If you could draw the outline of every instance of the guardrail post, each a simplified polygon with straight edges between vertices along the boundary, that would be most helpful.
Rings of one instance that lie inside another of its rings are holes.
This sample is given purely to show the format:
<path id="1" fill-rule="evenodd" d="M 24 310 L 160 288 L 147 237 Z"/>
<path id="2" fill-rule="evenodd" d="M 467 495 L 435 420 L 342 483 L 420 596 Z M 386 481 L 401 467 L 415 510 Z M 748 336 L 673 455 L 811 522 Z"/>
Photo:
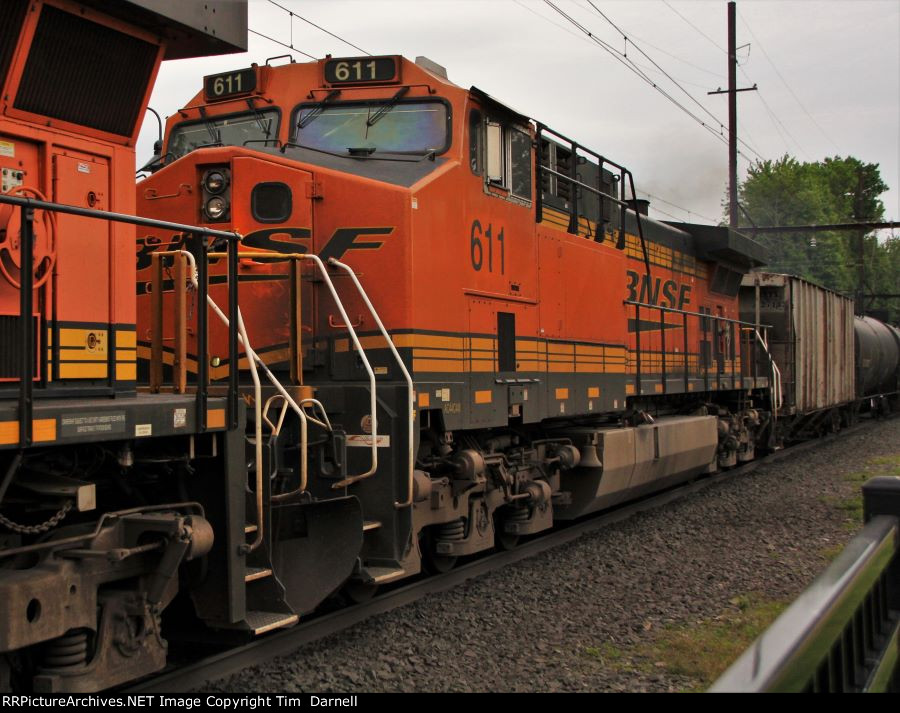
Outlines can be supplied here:
<path id="1" fill-rule="evenodd" d="M 862 486 L 864 521 L 868 522 L 877 516 L 885 515 L 897 518 L 900 525 L 900 476 L 879 476 L 871 479 Z M 887 603 L 890 608 L 896 610 L 900 609 L 900 556 L 895 556 L 888 569 L 887 578 Z M 897 542 L 898 549 L 900 549 L 900 542 Z"/>

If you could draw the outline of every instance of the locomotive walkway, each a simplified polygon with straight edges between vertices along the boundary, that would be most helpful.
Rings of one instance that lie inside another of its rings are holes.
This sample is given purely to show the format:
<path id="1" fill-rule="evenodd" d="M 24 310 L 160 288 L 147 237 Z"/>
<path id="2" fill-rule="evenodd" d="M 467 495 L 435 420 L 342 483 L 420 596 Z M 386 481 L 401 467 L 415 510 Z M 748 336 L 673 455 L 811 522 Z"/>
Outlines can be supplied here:
<path id="1" fill-rule="evenodd" d="M 711 477 L 571 527 L 507 552 L 470 563 L 442 576 L 402 586 L 370 602 L 313 619 L 303 625 L 169 673 L 134 688 L 144 691 L 176 691 L 204 687 L 230 691 L 635 691 L 701 690 L 707 686 L 777 613 L 819 573 L 860 525 L 859 487 L 869 476 L 900 473 L 900 418 L 864 424 L 834 437 L 790 449 L 748 466 Z"/>

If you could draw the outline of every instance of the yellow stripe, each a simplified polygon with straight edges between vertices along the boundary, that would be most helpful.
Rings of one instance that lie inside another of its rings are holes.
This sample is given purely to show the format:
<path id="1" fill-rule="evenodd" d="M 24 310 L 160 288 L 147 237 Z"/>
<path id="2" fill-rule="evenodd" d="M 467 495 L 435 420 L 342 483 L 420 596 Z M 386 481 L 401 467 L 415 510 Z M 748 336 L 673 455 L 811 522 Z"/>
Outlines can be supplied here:
<path id="1" fill-rule="evenodd" d="M 59 368 L 60 378 L 66 379 L 73 378 L 77 379 L 82 378 L 106 378 L 107 374 L 107 364 L 105 363 L 90 364 L 60 363 Z"/>
<path id="2" fill-rule="evenodd" d="M 136 365 L 133 363 L 118 363 L 116 366 L 116 381 L 136 381 Z"/>
<path id="3" fill-rule="evenodd" d="M 136 348 L 137 344 L 136 337 L 136 331 L 132 330 L 124 330 L 120 331 L 116 330 L 116 341 L 117 347 L 130 348 Z"/>
<path id="4" fill-rule="evenodd" d="M 525 372 L 530 371 L 546 371 L 546 363 L 542 361 L 532 360 L 517 360 L 518 370 Z"/>
<path id="5" fill-rule="evenodd" d="M 59 349 L 60 361 L 64 362 L 81 361 L 107 361 L 107 356 L 104 349 L 104 352 L 96 351 L 89 351 L 86 349 Z"/>
<path id="6" fill-rule="evenodd" d="M 60 329 L 59 347 L 82 347 L 86 346 L 89 334 L 94 333 L 102 345 L 99 347 L 105 350 L 107 342 L 107 330 L 103 329 L 63 328 Z"/>
<path id="7" fill-rule="evenodd" d="M 443 372 L 456 373 L 464 371 L 462 365 L 454 361 L 444 360 L 420 359 L 413 359 L 413 371 L 418 372 Z"/>
<path id="8" fill-rule="evenodd" d="M 465 352 L 461 350 L 448 350 L 432 348 L 415 348 L 413 351 L 413 357 L 450 359 L 461 360 L 465 357 Z"/>
<path id="9" fill-rule="evenodd" d="M 116 348 L 116 361 L 120 362 L 124 361 L 129 362 L 136 361 L 136 349 Z"/>

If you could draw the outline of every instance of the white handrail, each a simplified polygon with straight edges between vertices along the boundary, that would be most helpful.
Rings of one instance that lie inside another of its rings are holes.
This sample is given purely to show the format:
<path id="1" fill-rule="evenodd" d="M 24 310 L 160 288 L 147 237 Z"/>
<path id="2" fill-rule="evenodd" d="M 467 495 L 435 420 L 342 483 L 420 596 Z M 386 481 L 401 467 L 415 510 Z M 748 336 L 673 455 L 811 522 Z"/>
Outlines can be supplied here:
<path id="1" fill-rule="evenodd" d="M 762 346 L 770 362 L 772 368 L 773 378 L 772 390 L 773 394 L 774 417 L 777 421 L 778 410 L 782 408 L 783 404 L 782 391 L 782 377 L 781 372 L 777 365 L 768 348 L 767 342 L 762 336 L 758 330 L 754 329 L 755 336 Z"/>
<path id="2" fill-rule="evenodd" d="M 394 502 L 397 508 L 408 507 L 412 504 L 413 498 L 414 476 L 414 423 L 415 417 L 414 388 L 412 379 L 390 336 L 352 268 L 334 258 L 329 258 L 329 264 L 344 270 L 350 277 L 375 321 L 407 383 L 408 391 L 408 450 L 407 454 L 408 478 L 407 499 L 402 502 Z"/>
<path id="3" fill-rule="evenodd" d="M 282 500 L 305 491 L 308 480 L 308 429 L 307 416 L 303 410 L 290 395 L 250 345 L 240 309 L 238 308 L 237 315 L 238 337 L 248 357 L 248 362 L 254 382 L 255 420 L 255 433 L 258 482 L 262 460 L 262 419 L 261 388 L 257 371 L 257 364 L 261 367 L 272 384 L 300 418 L 301 432 L 301 469 L 300 482 L 297 489 L 288 493 L 272 496 L 273 501 Z M 195 258 L 189 251 L 176 251 L 186 256 L 191 266 L 191 282 L 195 289 L 199 289 L 197 268 Z M 229 326 L 229 320 L 209 294 L 206 302 L 225 325 Z M 251 548 L 257 547 L 262 538 L 260 534 L 262 529 L 261 523 L 257 523 L 258 528 L 256 540 Z M 257 499 L 261 499 L 261 490 L 258 490 Z M 237 369 L 237 363 L 230 366 Z"/>
<path id="4" fill-rule="evenodd" d="M 346 326 L 354 345 L 357 350 L 369 377 L 370 387 L 371 437 L 371 467 L 364 473 L 348 477 L 343 480 L 332 485 L 332 489 L 339 489 L 369 477 L 376 472 L 378 463 L 377 446 L 377 403 L 376 382 L 374 372 L 360 343 L 355 330 L 347 314 L 324 264 L 318 256 L 313 254 L 299 253 L 284 257 L 296 257 L 313 261 L 318 267 Z"/>

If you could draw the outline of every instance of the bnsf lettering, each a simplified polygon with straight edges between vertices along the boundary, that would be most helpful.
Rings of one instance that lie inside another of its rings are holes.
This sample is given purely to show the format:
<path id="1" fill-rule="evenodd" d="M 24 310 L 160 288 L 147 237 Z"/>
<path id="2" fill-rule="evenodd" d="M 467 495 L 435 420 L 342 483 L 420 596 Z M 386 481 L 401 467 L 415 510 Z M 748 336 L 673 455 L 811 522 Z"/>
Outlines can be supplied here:
<path id="1" fill-rule="evenodd" d="M 296 228 L 280 227 L 252 232 L 243 237 L 242 244 L 246 247 L 270 251 L 283 254 L 306 253 L 309 249 L 301 242 L 311 239 L 311 231 L 307 228 Z M 386 236 L 392 233 L 393 227 L 379 227 L 375 228 L 338 228 L 319 254 L 320 259 L 326 261 L 330 258 L 340 259 L 348 250 L 376 250 L 382 247 L 384 241 L 366 240 L 365 236 Z M 137 267 L 139 271 L 150 267 L 152 263 L 151 254 L 161 248 L 168 250 L 179 250 L 191 244 L 187 236 L 176 235 L 165 245 L 157 236 L 148 236 L 138 240 Z"/>
<path id="2" fill-rule="evenodd" d="M 627 280 L 628 300 L 679 309 L 683 309 L 690 304 L 690 298 L 691 286 L 683 284 L 679 286 L 674 280 L 667 280 L 663 283 L 658 276 L 652 284 L 646 275 L 639 275 L 636 271 L 627 270 Z M 640 285 L 640 291 L 638 294 L 638 285 Z M 660 292 L 662 296 L 662 303 L 660 299 Z"/>

